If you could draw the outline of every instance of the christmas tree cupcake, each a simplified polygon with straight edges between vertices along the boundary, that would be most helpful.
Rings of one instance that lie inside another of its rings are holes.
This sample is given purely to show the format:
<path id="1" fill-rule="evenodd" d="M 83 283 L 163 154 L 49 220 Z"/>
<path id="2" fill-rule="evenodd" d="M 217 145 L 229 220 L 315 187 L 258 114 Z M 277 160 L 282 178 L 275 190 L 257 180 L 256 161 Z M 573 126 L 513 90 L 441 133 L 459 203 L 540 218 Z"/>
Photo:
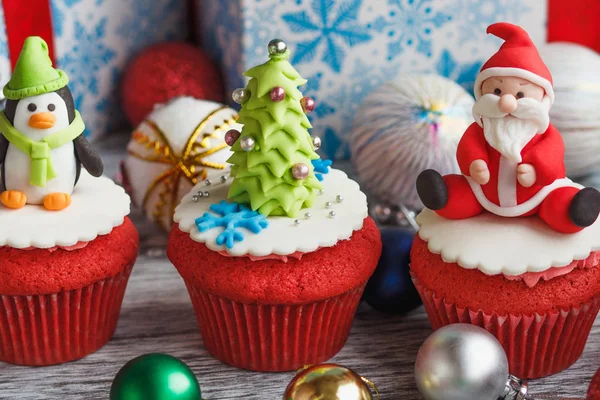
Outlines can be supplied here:
<path id="1" fill-rule="evenodd" d="M 320 138 L 310 136 L 308 130 L 311 126 L 306 114 L 314 108 L 313 100 L 302 95 L 298 87 L 306 83 L 288 61 L 290 52 L 282 40 L 274 40 L 269 45 L 270 60 L 245 72 L 250 79 L 246 88 L 234 91 L 234 99 L 242 105 L 238 122 L 243 125 L 242 131 L 230 130 L 225 137 L 233 152 L 229 160 L 232 170 L 215 181 L 206 181 L 196 186 L 176 209 L 167 251 L 169 257 L 184 279 L 194 306 L 206 348 L 220 360 L 237 367 L 261 371 L 293 370 L 303 365 L 319 363 L 330 358 L 340 350 L 347 339 L 356 309 L 367 281 L 375 269 L 381 250 L 381 239 L 375 224 L 367 215 L 366 197 L 355 183 L 341 171 L 329 168 L 330 162 L 320 159 L 315 151 L 320 145 Z"/>
<path id="2" fill-rule="evenodd" d="M 434 170 L 424 171 L 417 180 L 418 193 L 426 208 L 417 218 L 420 228 L 411 253 L 411 272 L 435 330 L 450 323 L 465 322 L 484 327 L 497 337 L 507 352 L 511 373 L 522 378 L 535 378 L 557 373 L 573 364 L 581 354 L 600 306 L 600 194 L 595 188 L 584 188 L 565 177 L 564 147 L 560 134 L 549 122 L 549 110 L 554 100 L 552 77 L 527 33 L 520 27 L 505 22 L 490 25 L 488 32 L 505 40 L 499 51 L 484 64 L 475 83 L 476 102 L 473 108 L 475 121 L 463 135 L 457 150 L 457 158 L 462 174 L 442 176 Z"/>
<path id="3" fill-rule="evenodd" d="M 0 361 L 33 366 L 57 364 L 77 359 L 97 350 L 109 340 L 115 329 L 127 281 L 137 255 L 138 241 L 137 231 L 127 217 L 130 201 L 124 190 L 102 175 L 103 163 L 84 137 L 84 124 L 74 104 L 65 73 L 52 67 L 46 43 L 40 37 L 28 37 L 25 42 L 11 79 L 4 88 L 6 107 L 0 114 L 0 295 Z"/>

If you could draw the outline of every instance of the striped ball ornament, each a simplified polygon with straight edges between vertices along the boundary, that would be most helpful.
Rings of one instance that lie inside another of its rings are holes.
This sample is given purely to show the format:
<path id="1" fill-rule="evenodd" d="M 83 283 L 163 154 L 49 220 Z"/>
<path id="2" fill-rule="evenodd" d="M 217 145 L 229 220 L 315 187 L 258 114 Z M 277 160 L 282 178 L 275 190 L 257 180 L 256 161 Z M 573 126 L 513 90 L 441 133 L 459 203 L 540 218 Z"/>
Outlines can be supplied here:
<path id="1" fill-rule="evenodd" d="M 362 187 L 382 201 L 397 206 L 401 204 L 410 208 L 419 209 L 423 207 L 416 192 L 415 184 L 418 174 L 425 169 L 434 169 L 443 174 L 458 173 L 459 169 L 456 160 L 456 150 L 458 142 L 466 129 L 473 121 L 472 112 L 474 98 L 455 82 L 437 75 L 406 75 L 398 80 L 386 83 L 372 92 L 365 100 L 356 114 L 351 135 L 352 161 L 358 173 Z"/>
<path id="2" fill-rule="evenodd" d="M 574 178 L 581 177 L 600 170 L 600 53 L 575 43 L 549 43 L 539 50 L 552 75 L 556 100 L 550 110 L 550 121 L 561 133 L 565 143 L 565 163 L 568 176 Z"/>

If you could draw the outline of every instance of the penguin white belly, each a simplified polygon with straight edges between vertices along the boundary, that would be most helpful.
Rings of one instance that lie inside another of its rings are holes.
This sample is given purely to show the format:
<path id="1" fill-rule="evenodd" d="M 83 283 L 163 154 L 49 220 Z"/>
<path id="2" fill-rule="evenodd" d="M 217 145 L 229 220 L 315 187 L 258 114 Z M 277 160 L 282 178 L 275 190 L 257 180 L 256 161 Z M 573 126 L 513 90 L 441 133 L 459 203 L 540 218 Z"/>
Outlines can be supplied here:
<path id="1" fill-rule="evenodd" d="M 65 193 L 70 195 L 73 191 L 75 182 L 76 172 L 76 162 L 73 141 L 51 151 L 51 159 L 56 175 L 53 179 L 47 181 L 46 187 L 40 187 L 30 184 L 30 165 L 31 161 L 28 155 L 22 152 L 14 146 L 9 145 L 4 163 L 5 177 L 5 185 L 7 190 L 14 190 L 22 192 L 26 195 L 28 204 L 34 204 L 41 205 L 46 195 L 52 193 Z"/>

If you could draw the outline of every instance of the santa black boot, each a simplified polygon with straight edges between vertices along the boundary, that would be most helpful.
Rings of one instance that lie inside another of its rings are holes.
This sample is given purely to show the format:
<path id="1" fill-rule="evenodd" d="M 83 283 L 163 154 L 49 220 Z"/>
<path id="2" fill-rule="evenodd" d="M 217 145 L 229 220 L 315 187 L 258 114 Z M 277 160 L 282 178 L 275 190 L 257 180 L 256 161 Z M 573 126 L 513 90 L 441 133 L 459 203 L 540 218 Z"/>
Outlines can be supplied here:
<path id="1" fill-rule="evenodd" d="M 574 198 L 573 198 L 569 207 L 569 214 L 570 218 L 574 224 L 580 227 L 587 227 L 593 225 L 600 213 L 600 192 L 593 188 L 587 188 L 583 189 L 576 194 Z"/>
<path id="2" fill-rule="evenodd" d="M 448 199 L 448 190 L 445 182 L 441 174 L 434 170 L 428 169 L 420 173 L 417 179 L 416 184 L 417 192 L 421 200 L 426 207 L 432 210 L 439 210 L 446 206 Z"/>

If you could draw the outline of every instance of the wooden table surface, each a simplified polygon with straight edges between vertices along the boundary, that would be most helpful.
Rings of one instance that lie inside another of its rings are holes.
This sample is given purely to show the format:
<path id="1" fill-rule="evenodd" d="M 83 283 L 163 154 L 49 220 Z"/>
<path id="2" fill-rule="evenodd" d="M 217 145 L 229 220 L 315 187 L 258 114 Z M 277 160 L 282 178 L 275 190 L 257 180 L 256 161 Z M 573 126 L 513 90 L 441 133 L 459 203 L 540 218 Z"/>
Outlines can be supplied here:
<path id="1" fill-rule="evenodd" d="M 198 378 L 205 400 L 280 400 L 287 383 L 293 378 L 293 373 L 255 373 L 239 370 L 223 364 L 211 357 L 204 348 L 192 307 L 182 279 L 164 255 L 165 238 L 135 212 L 131 215 L 140 232 L 142 248 L 128 285 L 117 330 L 112 340 L 96 353 L 78 361 L 63 365 L 39 368 L 21 367 L 0 363 L 0 399 L 49 399 L 80 400 L 107 399 L 112 380 L 120 368 L 130 359 L 149 352 L 164 352 L 180 358 L 190 366 Z M 413 377 L 413 367 L 418 348 L 431 332 L 429 323 L 422 307 L 404 316 L 382 314 L 361 303 L 347 345 L 332 361 L 349 367 L 375 382 L 380 389 L 382 400 L 420 399 Z M 595 325 L 582 358 L 571 368 L 555 376 L 530 382 L 530 393 L 554 399 L 584 399 L 591 378 L 600 365 L 600 318 Z M 104 157 L 108 176 L 114 176 L 120 155 L 112 151 Z"/>

